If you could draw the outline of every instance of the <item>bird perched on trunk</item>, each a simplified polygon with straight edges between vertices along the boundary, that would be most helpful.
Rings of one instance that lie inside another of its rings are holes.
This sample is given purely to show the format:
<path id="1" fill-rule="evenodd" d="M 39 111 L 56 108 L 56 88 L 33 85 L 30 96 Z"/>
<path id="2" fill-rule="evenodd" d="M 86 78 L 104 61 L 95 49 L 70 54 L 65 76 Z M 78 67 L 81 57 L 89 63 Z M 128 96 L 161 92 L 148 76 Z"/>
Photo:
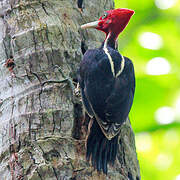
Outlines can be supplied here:
<path id="1" fill-rule="evenodd" d="M 125 28 L 134 12 L 133 10 L 125 9 L 115 9 L 113 10 L 106 11 L 104 15 L 100 17 L 98 21 L 92 22 L 81 26 L 82 29 L 93 28 L 102 31 L 106 34 L 105 40 L 100 48 L 87 50 L 84 55 L 78 71 L 78 81 L 80 86 L 83 104 L 87 113 L 93 120 L 93 121 L 87 141 L 87 149 L 86 156 L 87 160 L 91 160 L 92 164 L 97 171 L 103 171 L 103 173 L 107 174 L 107 163 L 113 164 L 116 158 L 118 143 L 118 137 L 121 126 L 127 119 L 133 102 L 135 87 L 134 67 L 130 59 L 122 56 L 115 48 L 115 43 L 119 34 Z"/>

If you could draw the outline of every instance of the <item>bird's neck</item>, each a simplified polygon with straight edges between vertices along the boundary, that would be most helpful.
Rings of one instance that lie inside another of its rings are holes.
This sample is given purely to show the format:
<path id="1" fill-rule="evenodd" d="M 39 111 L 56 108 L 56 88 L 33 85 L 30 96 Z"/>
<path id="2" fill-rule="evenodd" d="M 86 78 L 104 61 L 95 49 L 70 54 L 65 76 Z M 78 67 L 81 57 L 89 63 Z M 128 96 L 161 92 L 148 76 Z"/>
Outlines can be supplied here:
<path id="1" fill-rule="evenodd" d="M 111 33 L 109 33 L 106 37 L 106 38 L 103 45 L 103 49 L 108 58 L 111 68 L 112 73 L 115 78 L 115 76 L 114 63 L 112 58 L 109 52 L 108 47 L 114 48 L 115 50 L 115 41 L 111 42 L 113 41 L 109 41 L 111 40 Z"/>
<path id="2" fill-rule="evenodd" d="M 117 47 L 117 43 L 116 42 L 117 36 L 115 36 L 112 32 L 108 32 L 110 33 L 106 34 L 106 38 L 102 45 L 102 47 L 112 47 L 110 48 L 116 49 Z"/>

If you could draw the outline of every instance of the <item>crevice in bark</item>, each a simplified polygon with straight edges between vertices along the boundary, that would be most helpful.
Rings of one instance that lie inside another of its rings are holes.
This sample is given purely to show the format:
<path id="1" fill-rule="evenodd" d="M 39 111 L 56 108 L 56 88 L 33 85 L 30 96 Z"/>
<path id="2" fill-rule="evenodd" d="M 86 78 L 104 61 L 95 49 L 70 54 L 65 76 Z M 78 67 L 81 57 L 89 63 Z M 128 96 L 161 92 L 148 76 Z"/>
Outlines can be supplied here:
<path id="1" fill-rule="evenodd" d="M 52 161 L 53 158 L 60 158 L 61 156 L 57 150 L 55 149 L 53 149 L 45 153 L 43 153 L 43 156 L 46 161 Z"/>
<path id="2" fill-rule="evenodd" d="M 35 50 L 36 53 L 37 49 L 37 43 L 35 35 L 35 30 L 32 31 L 34 46 Z"/>
<path id="3" fill-rule="evenodd" d="M 42 176 L 38 170 L 38 167 L 36 170 L 38 175 L 40 179 L 41 180 L 43 180 Z"/>
<path id="4" fill-rule="evenodd" d="M 52 113 L 52 115 L 53 119 L 52 117 L 53 121 L 53 127 L 52 134 L 54 134 L 56 125 L 55 120 L 55 116 L 53 111 Z"/>
<path id="5" fill-rule="evenodd" d="M 58 180 L 58 176 L 55 168 L 53 167 L 52 167 L 54 174 L 56 178 L 56 180 Z"/>
<path id="6" fill-rule="evenodd" d="M 11 144 L 10 147 L 9 152 L 10 150 L 9 155 L 10 153 L 9 158 L 9 166 L 8 166 L 10 170 L 11 176 L 11 177 L 13 180 L 16 179 L 21 180 L 23 177 L 23 168 L 21 164 L 20 165 L 19 160 L 18 153 L 16 153 L 15 144 Z"/>
<path id="7" fill-rule="evenodd" d="M 69 180 L 76 180 L 76 175 L 75 177 L 73 177 Z"/>
<path id="8" fill-rule="evenodd" d="M 33 155 L 31 151 L 28 151 L 29 154 L 31 159 L 33 162 L 33 164 L 38 165 L 40 163 L 36 163 L 36 159 L 33 157 Z"/>
<path id="9" fill-rule="evenodd" d="M 78 140 L 80 140 L 85 139 L 85 138 L 87 134 L 88 126 L 90 119 L 90 118 L 87 114 L 83 113 L 83 109 L 81 104 L 76 103 L 75 105 L 74 103 L 74 122 L 72 132 L 72 137 Z"/>
<path id="10" fill-rule="evenodd" d="M 18 140 L 17 152 L 19 152 L 21 148 L 21 139 L 19 135 Z"/>
<path id="11" fill-rule="evenodd" d="M 129 171 L 128 173 L 128 176 L 129 180 L 134 180 L 132 175 Z"/>
<path id="12" fill-rule="evenodd" d="M 81 105 L 76 103 L 75 105 L 74 103 L 74 121 L 72 133 L 72 137 L 78 140 L 81 139 L 81 127 L 82 129 L 81 124 L 83 115 L 82 112 L 82 107 Z"/>
<path id="13" fill-rule="evenodd" d="M 9 56 L 9 53 L 5 43 L 5 40 L 1 41 L 3 42 L 5 54 L 6 54 L 6 58 L 10 57 Z"/>
<path id="14" fill-rule="evenodd" d="M 82 42 L 81 40 L 81 48 L 82 54 L 86 54 L 84 53 L 86 52 L 88 48 L 83 40 Z"/>
<path id="15" fill-rule="evenodd" d="M 43 9 L 47 16 L 48 15 L 49 15 L 45 7 L 46 7 L 44 3 L 41 3 Z"/>
<path id="16" fill-rule="evenodd" d="M 33 166 L 33 164 L 31 164 L 26 170 L 24 175 L 26 176 L 31 173 Z"/>
<path id="17" fill-rule="evenodd" d="M 28 127 L 29 125 L 28 130 L 29 138 L 31 141 L 31 116 L 29 116 L 28 119 Z"/>
<path id="18" fill-rule="evenodd" d="M 140 180 L 140 179 L 137 175 L 136 180 Z"/>

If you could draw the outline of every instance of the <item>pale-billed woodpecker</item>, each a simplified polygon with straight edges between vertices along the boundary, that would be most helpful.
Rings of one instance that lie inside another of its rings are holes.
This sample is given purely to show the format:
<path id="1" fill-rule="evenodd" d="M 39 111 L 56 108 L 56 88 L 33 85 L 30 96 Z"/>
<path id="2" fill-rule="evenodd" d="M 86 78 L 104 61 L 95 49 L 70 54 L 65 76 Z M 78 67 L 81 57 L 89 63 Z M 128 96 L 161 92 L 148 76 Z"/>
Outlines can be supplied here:
<path id="1" fill-rule="evenodd" d="M 105 40 L 100 48 L 87 50 L 84 55 L 78 71 L 78 81 L 80 86 L 83 104 L 88 115 L 94 120 L 90 130 L 87 141 L 87 149 L 86 156 L 87 160 L 91 160 L 92 164 L 97 171 L 103 171 L 103 173 L 107 174 L 107 164 L 113 164 L 116 158 L 118 146 L 118 138 L 121 126 L 127 119 L 133 102 L 135 87 L 135 81 L 134 68 L 131 60 L 126 57 L 124 57 L 116 50 L 115 46 L 118 35 L 121 33 L 128 23 L 135 11 L 127 9 L 122 8 L 106 11 L 104 15 L 100 17 L 98 21 L 93 22 L 82 25 L 81 28 L 93 28 L 102 31 L 106 34 Z"/>

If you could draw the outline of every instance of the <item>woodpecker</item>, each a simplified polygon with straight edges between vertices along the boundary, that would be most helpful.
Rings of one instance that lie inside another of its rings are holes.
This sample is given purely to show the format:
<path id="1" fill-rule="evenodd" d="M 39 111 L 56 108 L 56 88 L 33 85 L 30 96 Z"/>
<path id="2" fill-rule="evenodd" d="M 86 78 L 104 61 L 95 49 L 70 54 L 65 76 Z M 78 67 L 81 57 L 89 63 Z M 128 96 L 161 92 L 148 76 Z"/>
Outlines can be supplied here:
<path id="1" fill-rule="evenodd" d="M 118 143 L 118 138 L 121 126 L 126 120 L 130 111 L 133 101 L 135 89 L 135 79 L 133 63 L 129 58 L 123 56 L 116 50 L 115 46 L 118 35 L 124 30 L 134 12 L 135 11 L 123 8 L 116 9 L 107 11 L 100 17 L 98 21 L 93 22 L 82 25 L 81 28 L 85 29 L 88 28 L 93 28 L 102 31 L 106 34 L 106 37 L 100 48 L 94 49 L 90 49 L 86 51 L 80 64 L 78 71 L 78 80 L 80 87 L 83 105 L 87 113 L 93 120 L 87 140 L 87 148 L 86 157 L 88 161 L 91 160 L 92 166 L 100 172 L 102 171 L 106 175 L 108 170 L 107 165 L 109 164 L 113 164 L 116 158 Z"/>

